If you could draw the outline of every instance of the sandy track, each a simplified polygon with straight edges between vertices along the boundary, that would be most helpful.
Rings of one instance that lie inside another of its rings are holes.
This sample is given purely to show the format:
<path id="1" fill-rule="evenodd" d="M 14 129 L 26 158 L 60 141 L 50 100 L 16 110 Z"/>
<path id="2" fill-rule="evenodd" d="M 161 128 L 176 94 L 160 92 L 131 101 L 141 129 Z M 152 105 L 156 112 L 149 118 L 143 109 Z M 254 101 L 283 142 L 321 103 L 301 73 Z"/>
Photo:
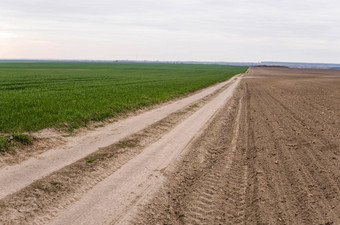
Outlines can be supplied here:
<path id="1" fill-rule="evenodd" d="M 123 138 L 135 133 L 160 120 L 172 113 L 184 107 L 189 105 L 198 100 L 212 93 L 231 82 L 234 78 L 232 79 L 207 88 L 191 96 L 165 105 L 161 107 L 146 112 L 123 120 L 89 132 L 84 135 L 68 138 L 67 143 L 61 147 L 47 151 L 35 157 L 31 158 L 16 165 L 7 166 L 0 169 L 0 199 L 19 190 L 35 181 L 36 180 L 62 168 L 98 150 L 99 148 L 108 146 L 118 141 Z"/>
<path id="2" fill-rule="evenodd" d="M 148 147 L 140 154 L 123 166 L 119 170 L 99 184 L 82 197 L 83 198 L 60 213 L 58 217 L 51 222 L 51 224 L 105 224 L 113 222 L 118 223 L 124 222 L 128 214 L 134 207 L 138 201 L 153 193 L 153 191 L 157 190 L 165 178 L 163 173 L 169 165 L 175 161 L 191 140 L 204 126 L 220 107 L 224 105 L 226 101 L 232 97 L 234 91 L 238 84 L 240 79 L 237 78 L 228 88 L 188 118 L 186 119 L 158 141 Z"/>

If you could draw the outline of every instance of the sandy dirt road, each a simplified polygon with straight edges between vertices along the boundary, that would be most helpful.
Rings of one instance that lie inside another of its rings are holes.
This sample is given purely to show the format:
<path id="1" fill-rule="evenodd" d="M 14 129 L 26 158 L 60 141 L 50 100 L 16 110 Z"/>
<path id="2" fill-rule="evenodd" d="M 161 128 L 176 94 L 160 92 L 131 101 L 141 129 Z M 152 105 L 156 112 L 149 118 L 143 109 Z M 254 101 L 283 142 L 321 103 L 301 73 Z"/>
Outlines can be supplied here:
<path id="1" fill-rule="evenodd" d="M 172 113 L 185 107 L 213 93 L 233 81 L 234 77 L 232 79 L 204 89 L 195 94 L 183 99 L 172 102 L 163 106 L 123 120 L 86 133 L 79 136 L 71 137 L 67 139 L 65 144 L 59 147 L 47 151 L 35 157 L 30 158 L 18 164 L 7 166 L 0 168 L 0 199 L 19 190 L 35 181 L 76 161 L 96 151 L 100 148 L 108 146 L 132 134 L 137 132 L 158 121 L 159 121 Z"/>
<path id="2" fill-rule="evenodd" d="M 158 141 L 146 148 L 143 152 L 123 166 L 122 168 L 99 184 L 86 194 L 81 200 L 70 207 L 65 209 L 51 224 L 110 224 L 112 221 L 117 223 L 126 216 L 127 212 L 131 210 L 138 200 L 145 197 L 146 194 L 151 194 L 152 191 L 158 189 L 160 185 L 165 179 L 163 172 L 178 156 L 185 148 L 189 144 L 191 140 L 204 126 L 220 107 L 232 97 L 234 91 L 238 84 L 240 79 L 238 79 L 215 98 L 177 126 Z"/>
<path id="3" fill-rule="evenodd" d="M 0 223 L 19 224 L 28 223 L 33 224 L 321 224 L 325 225 L 340 224 L 340 71 L 278 68 L 267 68 L 252 68 L 247 74 L 235 78 L 228 86 L 196 108 L 183 112 L 168 120 L 141 133 L 138 138 L 145 141 L 133 142 L 133 138 L 124 143 L 124 148 L 118 146 L 100 151 L 99 156 L 93 155 L 90 161 L 81 160 L 38 180 L 33 184 L 0 200 Z"/>

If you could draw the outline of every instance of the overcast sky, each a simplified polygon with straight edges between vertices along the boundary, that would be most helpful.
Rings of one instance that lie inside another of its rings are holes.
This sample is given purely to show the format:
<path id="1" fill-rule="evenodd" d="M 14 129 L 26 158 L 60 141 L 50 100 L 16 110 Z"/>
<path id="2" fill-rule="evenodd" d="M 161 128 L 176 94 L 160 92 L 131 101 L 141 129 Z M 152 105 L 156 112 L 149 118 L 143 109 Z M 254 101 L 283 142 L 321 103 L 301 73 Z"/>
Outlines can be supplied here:
<path id="1" fill-rule="evenodd" d="M 55 59 L 93 59 L 174 60 L 221 61 L 287 61 L 340 63 L 340 1 L 336 0 L 180 0 L 98 0 L 94 1 L 84 0 L 0 0 L 0 58 Z"/>

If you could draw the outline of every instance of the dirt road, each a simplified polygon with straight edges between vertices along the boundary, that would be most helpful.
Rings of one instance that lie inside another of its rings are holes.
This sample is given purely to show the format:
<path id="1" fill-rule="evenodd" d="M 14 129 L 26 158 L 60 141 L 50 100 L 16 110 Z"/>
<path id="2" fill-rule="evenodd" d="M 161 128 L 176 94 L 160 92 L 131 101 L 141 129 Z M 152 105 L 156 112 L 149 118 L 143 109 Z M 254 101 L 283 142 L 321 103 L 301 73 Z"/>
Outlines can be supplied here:
<path id="1" fill-rule="evenodd" d="M 163 106 L 126 119 L 86 133 L 78 136 L 67 138 L 66 143 L 59 147 L 51 149 L 35 157 L 32 157 L 18 164 L 6 166 L 0 168 L 0 199 L 19 190 L 35 181 L 36 180 L 62 168 L 96 151 L 100 148 L 108 146 L 126 137 L 139 131 L 177 111 L 213 93 L 229 83 L 234 79 L 232 79 L 205 89 L 189 97 L 169 103 Z"/>
<path id="2" fill-rule="evenodd" d="M 152 194 L 152 191 L 157 190 L 165 178 L 163 174 L 169 164 L 175 161 L 191 140 L 204 126 L 207 122 L 222 105 L 232 97 L 232 95 L 239 82 L 238 78 L 231 86 L 188 118 L 182 122 L 158 141 L 145 148 L 143 152 L 130 161 L 115 173 L 99 184 L 86 194 L 81 200 L 65 210 L 54 220 L 52 224 L 101 224 L 113 221 L 117 222 L 131 210 L 138 200 Z"/>
<path id="3" fill-rule="evenodd" d="M 217 93 L 173 113 L 118 143 L 107 148 L 103 148 L 83 158 L 36 181 L 32 184 L 0 200 L 0 222 L 18 224 L 23 223 L 48 224 L 325 224 L 340 224 L 340 71 L 277 68 L 252 68 L 247 74 L 237 77 Z"/>

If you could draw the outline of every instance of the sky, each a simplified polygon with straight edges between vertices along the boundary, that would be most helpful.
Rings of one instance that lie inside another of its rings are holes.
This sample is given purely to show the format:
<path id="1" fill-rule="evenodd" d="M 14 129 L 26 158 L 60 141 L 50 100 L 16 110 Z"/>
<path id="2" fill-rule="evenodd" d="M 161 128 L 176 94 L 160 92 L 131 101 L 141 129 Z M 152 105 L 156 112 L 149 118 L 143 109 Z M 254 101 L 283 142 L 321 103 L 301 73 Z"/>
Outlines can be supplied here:
<path id="1" fill-rule="evenodd" d="M 247 62 L 272 61 L 340 63 L 340 1 L 336 0 L 194 0 L 98 0 L 94 1 L 86 0 L 0 0 L 0 58 L 5 59 L 91 59 L 104 60 L 127 59 L 131 60 L 210 61 Z"/>

